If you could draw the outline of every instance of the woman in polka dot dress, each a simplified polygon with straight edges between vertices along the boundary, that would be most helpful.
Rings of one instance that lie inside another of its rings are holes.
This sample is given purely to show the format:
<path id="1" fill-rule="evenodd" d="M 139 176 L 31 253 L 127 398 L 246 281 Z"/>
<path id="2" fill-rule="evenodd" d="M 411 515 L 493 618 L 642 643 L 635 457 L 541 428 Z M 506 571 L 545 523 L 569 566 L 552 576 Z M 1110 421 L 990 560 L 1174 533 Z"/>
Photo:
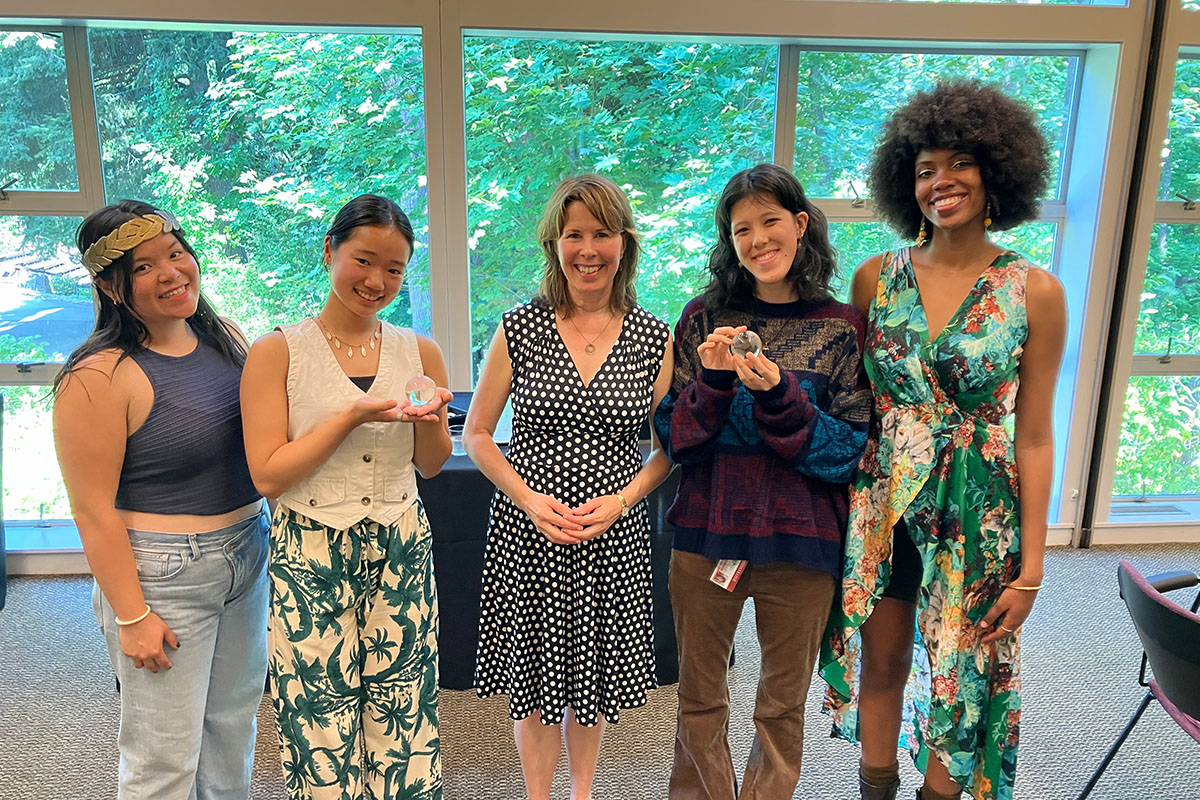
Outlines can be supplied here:
<path id="1" fill-rule="evenodd" d="M 654 684 L 650 588 L 649 523 L 643 500 L 671 469 L 656 439 L 645 463 L 638 447 L 638 431 L 669 388 L 672 371 L 669 327 L 636 305 L 634 283 L 639 247 L 629 200 L 613 182 L 598 175 L 584 175 L 559 184 L 536 229 L 547 260 L 537 297 L 505 314 L 490 346 L 467 421 L 464 440 L 471 458 L 498 488 L 492 505 L 481 601 L 480 636 L 475 684 L 480 696 L 506 694 L 530 800 L 548 799 L 565 729 L 573 800 L 590 798 L 604 721 L 617 722 L 621 710 L 642 705 Z M 513 435 L 506 457 L 493 442 L 494 429 L 510 394 L 513 401 Z"/>

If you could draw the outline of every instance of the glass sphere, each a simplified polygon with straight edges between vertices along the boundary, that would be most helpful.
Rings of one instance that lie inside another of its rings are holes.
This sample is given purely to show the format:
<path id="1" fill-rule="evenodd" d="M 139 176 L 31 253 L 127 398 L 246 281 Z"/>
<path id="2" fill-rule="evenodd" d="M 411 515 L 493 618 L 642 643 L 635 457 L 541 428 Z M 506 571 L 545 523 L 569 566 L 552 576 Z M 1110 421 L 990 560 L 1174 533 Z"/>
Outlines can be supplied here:
<path id="1" fill-rule="evenodd" d="M 405 389 L 411 402 L 416 405 L 423 405 L 433 400 L 436 396 L 436 384 L 432 379 L 424 375 L 420 375 L 409 380 L 406 385 Z"/>
<path id="2" fill-rule="evenodd" d="M 750 353 L 757 355 L 761 355 L 762 351 L 762 341 L 758 334 L 750 330 L 746 330 L 735 335 L 732 340 L 730 347 L 730 352 L 735 356 L 745 356 Z"/>

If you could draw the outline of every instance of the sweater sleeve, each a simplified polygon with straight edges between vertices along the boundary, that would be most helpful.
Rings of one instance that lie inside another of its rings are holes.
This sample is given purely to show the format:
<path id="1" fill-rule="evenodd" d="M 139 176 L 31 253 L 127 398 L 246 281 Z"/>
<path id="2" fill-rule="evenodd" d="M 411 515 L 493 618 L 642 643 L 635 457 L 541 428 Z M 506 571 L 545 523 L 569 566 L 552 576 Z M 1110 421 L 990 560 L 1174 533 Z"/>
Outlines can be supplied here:
<path id="1" fill-rule="evenodd" d="M 808 476 L 830 483 L 847 483 L 865 450 L 872 396 L 860 363 L 866 334 L 860 318 L 855 320 L 854 333 L 844 336 L 840 355 L 833 364 L 828 383 L 829 410 L 820 408 L 811 398 L 811 388 L 792 371 L 781 371 L 781 383 L 767 391 L 753 392 L 755 424 L 764 443 L 791 467 Z"/>
<path id="2" fill-rule="evenodd" d="M 720 370 L 708 370 L 702 367 L 696 349 L 707 337 L 704 322 L 704 314 L 699 311 L 697 300 L 688 305 L 676 327 L 675 338 L 675 369 L 671 388 L 654 414 L 655 431 L 671 462 L 682 464 L 694 464 L 711 458 L 737 392 L 736 372 Z"/>

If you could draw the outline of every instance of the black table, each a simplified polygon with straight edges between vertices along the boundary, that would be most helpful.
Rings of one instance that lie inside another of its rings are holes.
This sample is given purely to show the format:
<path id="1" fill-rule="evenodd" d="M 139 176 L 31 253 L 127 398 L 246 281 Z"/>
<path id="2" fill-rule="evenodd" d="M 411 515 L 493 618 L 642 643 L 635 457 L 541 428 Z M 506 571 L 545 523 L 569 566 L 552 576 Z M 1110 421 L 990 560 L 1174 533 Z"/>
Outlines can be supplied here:
<path id="1" fill-rule="evenodd" d="M 439 650 L 441 688 L 468 689 L 472 686 L 479 627 L 479 607 L 488 515 L 494 487 L 466 456 L 451 456 L 440 475 L 430 480 L 418 479 L 419 491 L 433 531 L 435 576 L 437 583 L 440 619 Z M 673 531 L 664 517 L 675 495 L 679 474 L 676 469 L 648 499 L 651 528 L 652 597 L 656 675 L 659 685 L 674 684 L 678 679 L 677 649 L 667 581 Z"/>

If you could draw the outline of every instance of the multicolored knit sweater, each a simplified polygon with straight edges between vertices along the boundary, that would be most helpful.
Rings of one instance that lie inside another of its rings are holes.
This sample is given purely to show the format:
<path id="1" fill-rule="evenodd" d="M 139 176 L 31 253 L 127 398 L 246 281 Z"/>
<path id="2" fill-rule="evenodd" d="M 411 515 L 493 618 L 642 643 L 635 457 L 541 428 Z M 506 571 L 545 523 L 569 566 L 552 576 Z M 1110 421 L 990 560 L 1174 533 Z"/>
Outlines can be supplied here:
<path id="1" fill-rule="evenodd" d="M 865 449 L 872 398 L 861 365 L 865 334 L 864 318 L 854 307 L 831 300 L 774 304 L 756 300 L 754 309 L 709 311 L 698 297 L 687 304 L 675 331 L 675 370 L 672 388 L 655 413 L 655 429 L 671 460 L 683 466 L 680 487 L 666 518 L 675 526 L 674 548 L 715 559 L 744 559 L 756 564 L 787 562 L 825 571 L 841 581 L 841 542 L 848 516 L 847 484 Z M 739 383 L 735 372 L 703 369 L 696 349 L 715 327 L 746 325 L 763 339 L 764 354 L 781 368 L 781 383 L 767 391 L 751 391 Z"/>

